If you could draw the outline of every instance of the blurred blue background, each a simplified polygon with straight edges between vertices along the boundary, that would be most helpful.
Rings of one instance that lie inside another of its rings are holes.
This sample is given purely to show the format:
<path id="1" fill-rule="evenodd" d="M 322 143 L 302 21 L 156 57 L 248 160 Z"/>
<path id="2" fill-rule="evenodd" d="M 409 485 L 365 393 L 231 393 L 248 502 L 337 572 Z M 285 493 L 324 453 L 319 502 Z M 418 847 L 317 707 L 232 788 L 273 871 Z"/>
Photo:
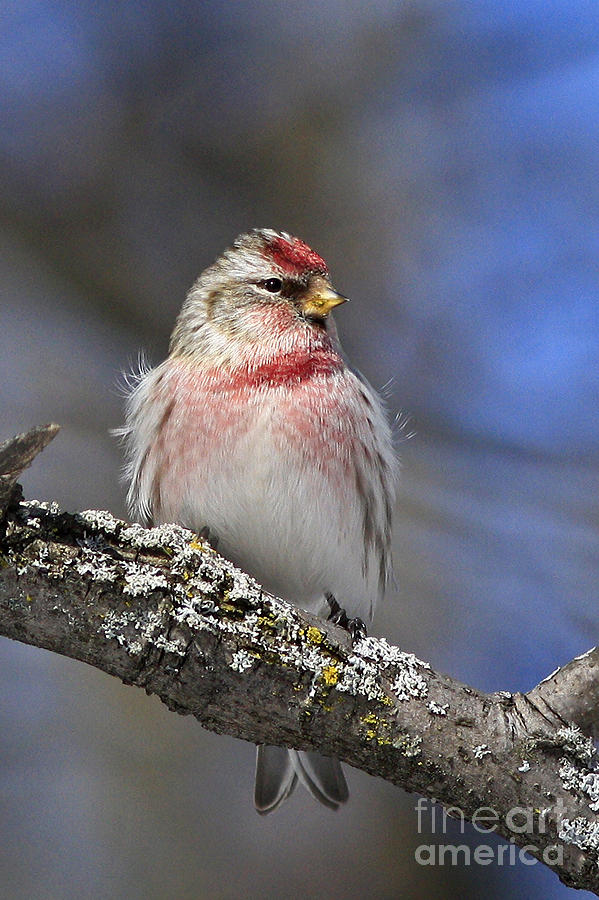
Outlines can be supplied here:
<path id="1" fill-rule="evenodd" d="M 124 515 L 120 452 L 107 430 L 123 421 L 117 378 L 144 347 L 153 363 L 163 358 L 174 319 L 192 279 L 240 232 L 256 225 L 285 229 L 301 236 L 328 260 L 336 285 L 355 301 L 336 316 L 346 351 L 374 385 L 387 388 L 389 410 L 410 412 L 417 436 L 402 444 L 403 472 L 395 532 L 397 585 L 377 614 L 373 630 L 481 689 L 527 690 L 549 671 L 597 642 L 599 427 L 599 8 L 594 0 L 526 0 L 518 4 L 466 0 L 254 2 L 20 2 L 0 7 L 0 157 L 3 171 L 0 216 L 2 438 L 51 419 L 64 425 L 61 434 L 23 480 L 27 496 L 54 498 L 70 510 L 97 506 Z M 352 797 L 347 808 L 334 816 L 300 792 L 272 818 L 258 819 L 251 805 L 253 748 L 167 712 L 158 702 L 83 665 L 3 640 L 0 644 L 0 869 L 6 898 L 329 898 L 557 898 L 572 894 L 543 866 L 423 868 L 414 863 L 414 847 L 432 840 L 417 834 L 416 799 L 385 783 L 350 770 Z"/>

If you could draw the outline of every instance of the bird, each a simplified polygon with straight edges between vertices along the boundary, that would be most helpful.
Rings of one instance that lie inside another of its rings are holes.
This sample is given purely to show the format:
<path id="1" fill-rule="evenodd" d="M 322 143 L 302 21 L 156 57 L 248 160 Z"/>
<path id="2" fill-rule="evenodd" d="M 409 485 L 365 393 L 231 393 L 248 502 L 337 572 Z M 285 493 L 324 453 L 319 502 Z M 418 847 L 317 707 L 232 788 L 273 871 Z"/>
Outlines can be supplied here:
<path id="1" fill-rule="evenodd" d="M 392 517 L 398 478 L 398 462 L 392 429 L 381 398 L 344 357 L 331 312 L 348 299 L 334 288 L 326 261 L 302 240 L 284 231 L 260 227 L 241 235 L 200 275 L 190 289 L 174 326 L 167 358 L 154 368 L 141 368 L 126 400 L 125 449 L 128 510 L 145 526 L 177 523 L 209 538 L 221 554 L 257 580 L 267 591 L 305 610 L 348 626 L 355 637 L 361 635 L 390 577 Z M 292 794 L 299 780 L 323 805 L 336 810 L 350 795 L 339 761 L 314 753 L 260 744 L 257 749 L 254 801 L 258 813 L 270 813 Z"/>

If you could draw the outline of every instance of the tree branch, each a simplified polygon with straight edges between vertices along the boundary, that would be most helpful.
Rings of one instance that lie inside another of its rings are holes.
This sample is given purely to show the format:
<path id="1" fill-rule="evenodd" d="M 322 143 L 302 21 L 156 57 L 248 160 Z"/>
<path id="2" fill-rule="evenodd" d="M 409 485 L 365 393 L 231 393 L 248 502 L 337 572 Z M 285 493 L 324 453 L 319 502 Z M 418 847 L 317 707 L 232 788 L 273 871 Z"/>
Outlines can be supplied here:
<path id="1" fill-rule="evenodd" d="M 50 442 L 58 434 L 59 426 L 54 423 L 32 429 L 26 433 L 18 434 L 13 438 L 0 444 L 0 516 L 3 514 L 12 497 L 18 477 L 29 466 L 33 460 Z"/>
<path id="2" fill-rule="evenodd" d="M 487 695 L 432 670 L 429 665 L 379 639 L 369 637 L 353 645 L 345 632 L 266 593 L 252 580 L 183 529 L 172 525 L 149 529 L 119 521 L 106 512 L 64 513 L 53 503 L 19 501 L 11 486 L 10 499 L 0 526 L 0 634 L 83 661 L 159 697 L 171 710 L 195 716 L 205 727 L 250 741 L 317 749 L 365 771 L 459 809 L 474 821 L 482 808 L 496 815 L 493 830 L 550 864 L 566 884 L 599 893 L 599 783 L 593 744 L 575 725 L 588 729 L 596 717 L 599 688 L 598 650 L 591 651 L 551 675 L 527 695 L 503 693 Z M 22 465 L 17 444 L 0 448 L 0 460 L 9 459 L 10 477 Z M 36 438 L 15 440 L 29 460 Z"/>
<path id="3" fill-rule="evenodd" d="M 597 737 L 599 730 L 598 726 L 599 712 L 599 648 L 593 648 L 552 673 L 528 693 L 528 698 L 554 722 L 574 722 L 586 733 Z"/>

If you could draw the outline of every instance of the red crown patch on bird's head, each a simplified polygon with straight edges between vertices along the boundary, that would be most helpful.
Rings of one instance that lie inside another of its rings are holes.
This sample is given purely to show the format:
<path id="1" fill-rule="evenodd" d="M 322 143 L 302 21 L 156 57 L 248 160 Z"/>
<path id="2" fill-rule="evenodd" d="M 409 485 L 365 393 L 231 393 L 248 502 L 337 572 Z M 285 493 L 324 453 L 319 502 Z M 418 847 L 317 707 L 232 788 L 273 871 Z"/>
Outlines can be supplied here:
<path id="1" fill-rule="evenodd" d="M 297 238 L 281 234 L 267 238 L 266 252 L 283 271 L 290 273 L 302 274 L 307 271 L 317 274 L 328 275 L 328 268 L 324 260 L 304 242 Z"/>

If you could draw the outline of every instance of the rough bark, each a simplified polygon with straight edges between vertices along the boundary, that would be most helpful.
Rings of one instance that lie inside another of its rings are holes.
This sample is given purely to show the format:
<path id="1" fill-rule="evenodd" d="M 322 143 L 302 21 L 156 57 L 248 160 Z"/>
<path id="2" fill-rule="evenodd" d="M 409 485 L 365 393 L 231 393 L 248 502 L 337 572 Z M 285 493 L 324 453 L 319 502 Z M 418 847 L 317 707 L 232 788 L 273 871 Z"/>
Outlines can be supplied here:
<path id="1" fill-rule="evenodd" d="M 599 652 L 594 649 L 557 671 L 526 695 L 503 692 L 487 695 L 432 670 L 428 664 L 380 639 L 369 637 L 352 644 L 347 633 L 272 596 L 187 531 L 174 525 L 149 529 L 119 521 L 106 512 L 63 513 L 54 503 L 21 500 L 12 484 L 36 445 L 40 450 L 53 435 L 41 430 L 0 447 L 0 472 L 13 479 L 0 508 L 0 614 L 0 634 L 78 659 L 158 696 L 172 711 L 194 715 L 204 727 L 251 741 L 318 749 L 365 771 L 481 819 L 481 807 L 496 814 L 493 830 L 547 862 L 567 884 L 599 893 L 599 779 L 592 740 L 581 732 L 594 728 L 599 692 Z"/>

